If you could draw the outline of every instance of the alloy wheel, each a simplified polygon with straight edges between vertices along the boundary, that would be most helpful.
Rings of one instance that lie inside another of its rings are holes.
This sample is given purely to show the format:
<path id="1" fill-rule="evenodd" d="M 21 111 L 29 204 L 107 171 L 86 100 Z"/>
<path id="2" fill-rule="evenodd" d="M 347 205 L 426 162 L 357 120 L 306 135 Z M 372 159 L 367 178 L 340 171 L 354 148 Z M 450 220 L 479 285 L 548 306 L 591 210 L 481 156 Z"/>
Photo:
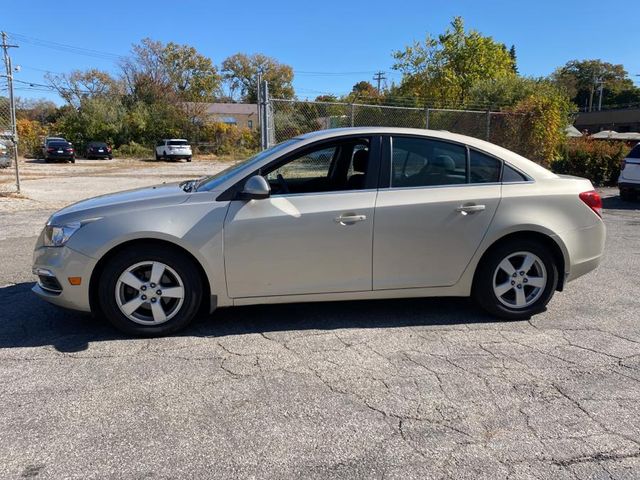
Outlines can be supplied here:
<path id="1" fill-rule="evenodd" d="M 157 325 L 167 322 L 179 312 L 183 304 L 185 293 L 184 284 L 177 272 L 164 263 L 156 261 L 143 261 L 135 264 L 125 269 L 116 282 L 115 297 L 118 308 L 127 318 L 139 324 L 146 325 Z"/>
<path id="2" fill-rule="evenodd" d="M 494 272 L 493 279 L 493 291 L 497 299 L 504 305 L 510 308 L 521 309 L 527 308 L 537 301 L 544 291 L 547 284 L 548 278 L 544 264 L 538 256 L 530 252 L 522 251 L 509 254 L 499 263 Z"/>

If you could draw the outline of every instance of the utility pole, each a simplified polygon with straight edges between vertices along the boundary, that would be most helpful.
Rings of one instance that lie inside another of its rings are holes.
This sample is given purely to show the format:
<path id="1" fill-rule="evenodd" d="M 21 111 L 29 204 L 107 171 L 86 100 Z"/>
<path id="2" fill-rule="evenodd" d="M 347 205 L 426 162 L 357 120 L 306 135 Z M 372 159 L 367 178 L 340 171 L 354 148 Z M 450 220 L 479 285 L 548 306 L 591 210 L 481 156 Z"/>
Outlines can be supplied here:
<path id="1" fill-rule="evenodd" d="M 604 82 L 600 77 L 597 82 L 598 86 L 599 94 L 598 107 L 598 111 L 601 111 L 602 107 L 602 100 L 603 94 Z"/>
<path id="2" fill-rule="evenodd" d="M 4 61 L 5 65 L 8 90 L 9 94 L 10 110 L 11 134 L 14 149 L 13 149 L 16 180 L 17 193 L 20 193 L 20 182 L 18 160 L 18 143 L 16 119 L 15 108 L 15 101 L 13 89 L 13 70 L 10 57 L 8 51 L 9 48 L 17 48 L 17 45 L 11 45 L 7 44 L 7 34 L 2 31 L 2 45 Z"/>
<path id="3" fill-rule="evenodd" d="M 381 71 L 377 71 L 379 72 L 376 72 L 373 78 L 377 83 L 377 91 L 380 95 L 381 81 L 386 80 L 386 77 L 384 76 L 385 72 Z"/>

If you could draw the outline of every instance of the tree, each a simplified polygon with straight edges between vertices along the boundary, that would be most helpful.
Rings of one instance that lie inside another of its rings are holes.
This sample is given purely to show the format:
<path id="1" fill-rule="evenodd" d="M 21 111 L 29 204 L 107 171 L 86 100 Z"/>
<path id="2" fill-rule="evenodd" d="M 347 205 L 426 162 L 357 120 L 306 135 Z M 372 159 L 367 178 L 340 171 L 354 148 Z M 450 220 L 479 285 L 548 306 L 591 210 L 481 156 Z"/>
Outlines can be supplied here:
<path id="1" fill-rule="evenodd" d="M 519 72 L 518 73 L 517 61 L 517 57 L 516 52 L 515 45 L 512 45 L 509 51 L 509 55 L 511 59 L 512 63 L 512 67 L 513 73 L 517 75 Z"/>
<path id="2" fill-rule="evenodd" d="M 49 124 L 55 122 L 59 115 L 58 108 L 52 101 L 40 99 L 37 100 L 31 99 L 16 98 L 16 113 L 17 119 L 24 119 L 32 121 L 37 121 L 41 124 Z"/>
<path id="3" fill-rule="evenodd" d="M 156 101 L 163 97 L 172 96 L 176 101 L 205 102 L 213 101 L 219 92 L 221 78 L 211 59 L 201 54 L 193 47 L 186 45 L 182 45 L 171 42 L 165 45 L 161 42 L 146 38 L 139 43 L 133 46 L 131 55 L 120 64 L 123 79 L 127 87 L 128 93 L 137 100 Z"/>
<path id="4" fill-rule="evenodd" d="M 347 97 L 348 101 L 357 101 L 355 100 L 365 101 L 373 99 L 375 100 L 381 97 L 377 90 L 370 82 L 366 81 L 360 81 L 353 85 L 351 93 Z"/>
<path id="5" fill-rule="evenodd" d="M 75 70 L 67 74 L 55 74 L 47 73 L 45 77 L 60 96 L 71 105 L 77 108 L 79 107 L 83 99 L 88 98 L 101 96 L 102 97 L 117 95 L 121 93 L 118 81 L 113 78 L 109 73 L 95 69 L 91 69 L 84 71 Z"/>
<path id="6" fill-rule="evenodd" d="M 224 78 L 228 85 L 232 98 L 248 103 L 257 103 L 258 74 L 268 82 L 270 97 L 289 99 L 294 97 L 294 90 L 292 84 L 294 75 L 291 67 L 281 63 L 270 57 L 260 54 L 247 55 L 242 53 L 237 53 L 224 60 L 222 64 L 222 70 Z"/>
<path id="7" fill-rule="evenodd" d="M 428 35 L 423 43 L 417 42 L 393 54 L 396 62 L 393 68 L 402 72 L 403 76 L 401 88 L 406 94 L 443 104 L 453 104 L 458 105 L 464 102 L 471 87 L 476 81 L 484 79 L 497 79 L 514 75 L 513 62 L 505 46 L 474 30 L 465 31 L 463 19 L 456 16 L 447 31 L 435 38 Z"/>
<path id="8" fill-rule="evenodd" d="M 619 64 L 613 64 L 596 59 L 597 60 L 571 60 L 554 72 L 551 77 L 561 88 L 565 89 L 575 103 L 581 108 L 592 110 L 594 105 L 597 101 L 597 91 L 601 81 L 603 86 L 603 104 L 611 103 L 618 96 L 626 92 L 633 98 L 634 92 L 638 90 L 634 85 L 623 65 Z"/>

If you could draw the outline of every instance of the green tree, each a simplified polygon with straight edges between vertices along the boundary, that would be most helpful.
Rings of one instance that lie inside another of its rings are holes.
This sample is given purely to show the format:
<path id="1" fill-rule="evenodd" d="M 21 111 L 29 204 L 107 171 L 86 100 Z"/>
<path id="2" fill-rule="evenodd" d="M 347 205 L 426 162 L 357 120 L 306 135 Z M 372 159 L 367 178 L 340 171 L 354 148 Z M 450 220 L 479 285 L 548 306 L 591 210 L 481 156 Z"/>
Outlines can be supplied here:
<path id="1" fill-rule="evenodd" d="M 456 16 L 451 23 L 451 28 L 434 38 L 428 34 L 424 42 L 416 42 L 393 54 L 396 62 L 393 68 L 402 72 L 403 76 L 401 87 L 404 93 L 444 104 L 460 104 L 465 102 L 469 90 L 476 81 L 483 79 L 497 79 L 514 75 L 513 62 L 504 45 L 474 30 L 465 31 L 463 19 Z"/>
<path id="2" fill-rule="evenodd" d="M 225 59 L 222 64 L 222 70 L 224 78 L 228 85 L 232 97 L 247 103 L 257 103 L 258 74 L 268 82 L 270 96 L 274 98 L 290 99 L 294 97 L 294 90 L 292 84 L 294 75 L 292 67 L 280 63 L 273 58 L 260 54 L 249 55 L 241 53 L 237 53 Z"/>
<path id="3" fill-rule="evenodd" d="M 509 51 L 509 55 L 511 59 L 512 63 L 512 67 L 513 73 L 517 75 L 519 73 L 517 65 L 517 56 L 516 52 L 515 45 L 512 45 Z"/>
<path id="4" fill-rule="evenodd" d="M 575 103 L 581 108 L 592 110 L 598 101 L 598 91 L 599 83 L 602 82 L 603 88 L 603 105 L 615 103 L 617 97 L 622 98 L 626 95 L 633 97 L 638 89 L 634 85 L 623 65 L 609 63 L 596 59 L 594 60 L 572 60 L 554 71 L 551 77 L 561 88 L 565 89 Z"/>

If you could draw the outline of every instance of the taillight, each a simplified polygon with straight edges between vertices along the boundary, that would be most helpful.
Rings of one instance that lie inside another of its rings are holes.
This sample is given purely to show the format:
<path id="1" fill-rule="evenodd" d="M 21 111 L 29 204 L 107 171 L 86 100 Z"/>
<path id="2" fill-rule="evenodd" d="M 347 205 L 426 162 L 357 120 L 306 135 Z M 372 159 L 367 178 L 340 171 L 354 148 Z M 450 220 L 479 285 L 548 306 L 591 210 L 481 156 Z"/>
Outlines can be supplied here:
<path id="1" fill-rule="evenodd" d="M 49 152 L 53 152 L 55 149 L 51 147 L 48 147 L 47 150 Z"/>
<path id="2" fill-rule="evenodd" d="M 623 159 L 620 166 L 620 170 L 623 171 L 625 169 L 626 165 L 626 159 Z"/>
<path id="3" fill-rule="evenodd" d="M 583 192 L 579 194 L 580 199 L 596 213 L 600 217 L 602 217 L 602 200 L 600 196 L 596 190 L 590 190 L 592 191 Z"/>

